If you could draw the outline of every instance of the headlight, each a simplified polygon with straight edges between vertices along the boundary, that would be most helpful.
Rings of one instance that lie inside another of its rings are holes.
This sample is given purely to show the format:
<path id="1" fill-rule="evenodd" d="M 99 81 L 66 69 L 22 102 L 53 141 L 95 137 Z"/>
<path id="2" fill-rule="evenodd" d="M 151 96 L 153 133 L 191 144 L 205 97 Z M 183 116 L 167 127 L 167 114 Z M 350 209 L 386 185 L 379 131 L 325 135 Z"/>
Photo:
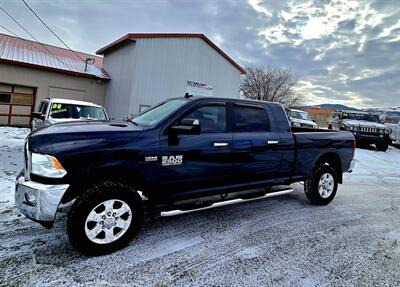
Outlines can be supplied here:
<path id="1" fill-rule="evenodd" d="M 45 177 L 56 178 L 60 178 L 64 177 L 67 173 L 67 172 L 63 167 L 59 161 L 53 156 L 34 153 L 32 153 L 31 160 L 31 173 L 41 176 Z"/>
<path id="2" fill-rule="evenodd" d="M 390 134 L 391 132 L 391 130 L 387 129 L 385 129 L 385 134 Z"/>
<path id="3" fill-rule="evenodd" d="M 302 125 L 300 123 L 294 122 L 293 125 L 295 127 L 299 127 Z"/>

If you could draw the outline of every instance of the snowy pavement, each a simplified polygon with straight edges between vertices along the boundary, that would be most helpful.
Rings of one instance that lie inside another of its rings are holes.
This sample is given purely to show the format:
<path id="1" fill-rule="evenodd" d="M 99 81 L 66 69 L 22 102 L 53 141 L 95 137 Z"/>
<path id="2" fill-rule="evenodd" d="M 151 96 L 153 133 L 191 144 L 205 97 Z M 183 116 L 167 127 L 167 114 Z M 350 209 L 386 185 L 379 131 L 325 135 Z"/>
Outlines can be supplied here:
<path id="1" fill-rule="evenodd" d="M 160 218 L 154 223 L 147 222 L 139 234 L 127 248 L 110 255 L 99 257 L 84 257 L 73 250 L 65 233 L 66 213 L 61 213 L 53 229 L 48 230 L 20 215 L 14 206 L 14 179 L 22 164 L 22 152 L 25 130 L 0 127 L 0 286 L 150 286 L 191 285 L 236 286 L 240 285 L 289 286 L 400 286 L 400 191 L 400 149 L 391 147 L 386 153 L 357 149 L 356 154 L 357 163 L 354 172 L 346 175 L 335 199 L 330 205 L 321 207 L 309 204 L 299 183 L 294 185 L 295 191 L 291 194 L 177 216 Z"/>

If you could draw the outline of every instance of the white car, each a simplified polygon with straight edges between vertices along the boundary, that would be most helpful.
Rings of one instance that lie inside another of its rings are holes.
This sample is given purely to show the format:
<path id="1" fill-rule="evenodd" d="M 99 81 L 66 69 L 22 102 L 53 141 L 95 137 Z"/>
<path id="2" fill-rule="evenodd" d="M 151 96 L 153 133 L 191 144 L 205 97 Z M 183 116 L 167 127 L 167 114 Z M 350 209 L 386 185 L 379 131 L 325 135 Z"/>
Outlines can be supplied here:
<path id="1" fill-rule="evenodd" d="M 386 111 L 381 115 L 381 119 L 384 123 L 385 125 L 390 131 L 389 137 L 394 144 L 400 144 L 400 111 L 390 110 L 392 111 Z"/>
<path id="2" fill-rule="evenodd" d="M 38 111 L 33 113 L 32 130 L 53 124 L 61 122 L 75 121 L 82 120 L 107 120 L 109 119 L 105 110 L 102 106 L 92 103 L 88 102 L 64 99 L 56 98 L 46 98 L 41 101 Z"/>
<path id="3" fill-rule="evenodd" d="M 298 110 L 292 109 L 288 111 L 288 117 L 292 127 L 301 127 L 317 129 L 318 125 L 315 123 L 307 112 L 300 110 Z"/>
<path id="4" fill-rule="evenodd" d="M 400 121 L 395 125 L 391 126 L 387 125 L 390 129 L 390 135 L 389 133 L 390 139 L 391 139 L 393 144 L 400 144 Z"/>

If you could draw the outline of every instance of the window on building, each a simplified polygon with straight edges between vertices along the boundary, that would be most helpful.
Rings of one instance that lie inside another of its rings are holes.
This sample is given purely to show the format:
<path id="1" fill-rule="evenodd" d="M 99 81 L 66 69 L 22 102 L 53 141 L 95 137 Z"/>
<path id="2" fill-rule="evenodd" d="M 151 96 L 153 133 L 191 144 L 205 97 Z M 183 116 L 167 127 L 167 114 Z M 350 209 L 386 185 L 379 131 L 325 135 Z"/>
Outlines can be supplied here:
<path id="1" fill-rule="evenodd" d="M 14 94 L 13 93 L 12 104 L 27 105 L 32 105 L 33 103 L 33 97 L 32 95 Z"/>
<path id="2" fill-rule="evenodd" d="M 0 92 L 0 103 L 7 103 L 7 104 L 11 102 L 11 94 L 7 93 L 4 93 Z"/>
<path id="3" fill-rule="evenodd" d="M 264 108 L 235 106 L 233 110 L 234 124 L 234 128 L 235 132 L 260 132 L 264 131 L 265 132 L 270 130 L 269 121 L 267 113 Z"/>

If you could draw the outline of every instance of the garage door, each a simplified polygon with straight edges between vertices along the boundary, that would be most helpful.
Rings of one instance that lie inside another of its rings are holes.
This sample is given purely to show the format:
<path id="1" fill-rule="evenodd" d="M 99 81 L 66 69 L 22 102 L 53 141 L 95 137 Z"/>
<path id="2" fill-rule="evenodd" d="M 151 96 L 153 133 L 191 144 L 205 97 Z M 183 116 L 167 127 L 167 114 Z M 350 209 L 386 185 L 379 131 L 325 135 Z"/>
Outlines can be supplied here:
<path id="1" fill-rule="evenodd" d="M 30 126 L 34 104 L 36 91 L 37 88 L 14 85 L 0 83 L 0 125 L 25 126 Z"/>
<path id="2" fill-rule="evenodd" d="M 79 100 L 84 101 L 85 99 L 85 91 L 83 90 L 70 89 L 58 87 L 50 87 L 49 90 L 49 97 L 52 98 L 60 98 L 74 100 Z"/>

